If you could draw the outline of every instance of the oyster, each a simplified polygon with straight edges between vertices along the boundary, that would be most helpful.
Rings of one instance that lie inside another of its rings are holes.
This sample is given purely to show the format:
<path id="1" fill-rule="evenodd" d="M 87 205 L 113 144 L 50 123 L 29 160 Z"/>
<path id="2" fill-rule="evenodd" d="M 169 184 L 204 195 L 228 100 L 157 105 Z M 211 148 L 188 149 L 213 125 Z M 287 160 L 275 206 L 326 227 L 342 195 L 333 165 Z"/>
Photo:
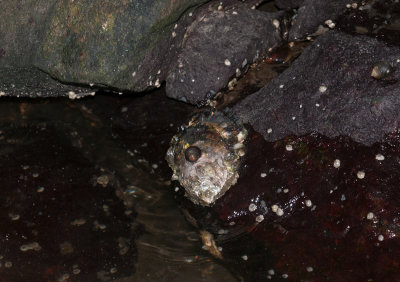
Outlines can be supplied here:
<path id="1" fill-rule="evenodd" d="M 236 122 L 225 113 L 216 111 L 207 111 L 195 115 L 187 125 L 182 127 L 179 133 L 172 138 L 166 159 L 173 172 L 173 179 L 178 180 L 185 189 L 187 197 L 195 203 L 207 206 L 213 203 L 225 193 L 231 186 L 235 184 L 239 175 L 238 172 L 242 158 L 245 154 L 245 140 L 247 136 L 247 131 L 242 124 Z"/>

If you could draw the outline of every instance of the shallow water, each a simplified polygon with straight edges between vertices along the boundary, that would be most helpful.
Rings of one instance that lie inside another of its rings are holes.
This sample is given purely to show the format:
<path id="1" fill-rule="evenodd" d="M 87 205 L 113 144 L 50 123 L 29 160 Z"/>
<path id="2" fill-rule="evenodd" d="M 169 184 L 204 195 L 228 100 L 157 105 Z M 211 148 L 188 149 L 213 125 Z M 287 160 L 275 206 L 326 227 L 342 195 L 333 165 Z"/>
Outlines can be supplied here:
<path id="1" fill-rule="evenodd" d="M 178 206 L 169 182 L 170 173 L 163 158 L 170 139 L 177 128 L 195 109 L 164 98 L 164 93 L 160 91 L 141 97 L 120 97 L 101 94 L 78 101 L 71 101 L 67 99 L 39 100 L 25 100 L 1 99 L 0 104 L 0 171 L 2 182 L 0 192 L 2 196 L 0 223 L 0 276 L 7 281 L 174 281 L 237 281 L 232 275 L 203 249 L 198 231 L 187 222 Z"/>

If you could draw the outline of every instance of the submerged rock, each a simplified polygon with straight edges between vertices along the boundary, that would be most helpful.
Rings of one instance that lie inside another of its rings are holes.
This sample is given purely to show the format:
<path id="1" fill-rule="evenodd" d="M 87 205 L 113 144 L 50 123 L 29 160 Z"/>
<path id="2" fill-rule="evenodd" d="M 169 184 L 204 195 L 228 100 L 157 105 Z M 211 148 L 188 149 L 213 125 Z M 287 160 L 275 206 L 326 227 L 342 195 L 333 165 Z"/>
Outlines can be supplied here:
<path id="1" fill-rule="evenodd" d="M 122 200 L 115 195 L 118 184 L 112 173 L 97 168 L 65 137 L 69 132 L 60 132 L 52 125 L 42 122 L 15 122 L 20 117 L 14 117 L 10 114 L 7 118 L 7 123 L 2 122 L 0 137 L 1 149 L 0 168 L 2 173 L 0 194 L 1 212 L 0 225 L 1 229 L 0 276 L 6 281 L 95 281 L 100 278 L 115 279 L 131 275 L 135 271 L 136 255 L 135 237 L 139 234 L 138 229 L 134 228 L 135 213 L 125 214 L 126 208 Z M 20 104 L 21 115 L 28 110 L 27 104 Z"/>
<path id="2" fill-rule="evenodd" d="M 398 161 L 400 157 L 400 133 L 389 135 L 381 142 L 370 147 L 357 143 L 346 137 L 339 137 L 332 139 L 314 133 L 300 137 L 291 136 L 273 143 L 266 142 L 260 135 L 254 134 L 250 136 L 246 158 L 240 170 L 240 176 L 236 184 L 209 208 L 201 208 L 186 200 L 181 201 L 186 211 L 196 223 L 199 229 L 208 232 L 216 249 L 220 250 L 219 257 L 244 281 L 264 281 L 268 279 L 277 280 L 285 278 L 289 281 L 343 281 L 367 280 L 382 281 L 396 281 L 400 279 L 398 268 L 400 260 L 399 188 L 398 183 L 400 169 Z"/>

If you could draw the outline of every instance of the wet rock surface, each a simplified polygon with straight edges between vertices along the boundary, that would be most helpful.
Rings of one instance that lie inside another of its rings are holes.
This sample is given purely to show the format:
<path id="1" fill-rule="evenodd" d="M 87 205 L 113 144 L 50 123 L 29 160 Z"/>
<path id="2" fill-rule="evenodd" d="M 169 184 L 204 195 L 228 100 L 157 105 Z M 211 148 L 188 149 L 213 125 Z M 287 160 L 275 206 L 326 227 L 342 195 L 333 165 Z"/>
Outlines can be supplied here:
<path id="1" fill-rule="evenodd" d="M 339 0 L 341 1 L 334 0 L 330 1 L 318 0 L 305 0 L 298 9 L 297 13 L 298 13 L 292 23 L 292 26 L 289 32 L 289 39 L 290 41 L 304 38 L 308 35 L 316 33 L 318 30 L 319 26 L 324 26 L 325 22 L 329 20 L 334 23 L 336 19 L 346 11 L 346 5 L 350 2 L 347 0 Z M 353 3 L 357 3 L 356 1 Z"/>
<path id="2" fill-rule="evenodd" d="M 346 137 L 330 139 L 317 134 L 312 134 L 300 137 L 290 136 L 273 143 L 266 142 L 261 135 L 253 134 L 250 138 L 247 157 L 238 182 L 220 199 L 210 208 L 201 208 L 192 204 L 187 200 L 182 200 L 183 206 L 201 230 L 206 230 L 212 235 L 215 247 L 225 263 L 245 281 L 279 281 L 284 278 L 289 281 L 314 280 L 352 281 L 357 280 L 395 281 L 399 279 L 398 264 L 400 257 L 400 243 L 398 238 L 400 230 L 399 219 L 400 206 L 398 200 L 399 159 L 400 155 L 399 145 L 400 135 L 396 133 L 385 137 L 383 141 L 370 147 L 357 143 Z"/>
<path id="3" fill-rule="evenodd" d="M 134 272 L 137 252 L 134 241 L 140 232 L 134 229 L 135 213 L 125 214 L 126 208 L 115 193 L 118 184 L 111 173 L 97 168 L 65 139 L 65 135 L 52 126 L 43 122 L 35 125 L 27 123 L 6 125 L 2 122 L 0 139 L 2 149 L 0 167 L 2 176 L 1 193 L 1 266 L 0 271 L 2 279 L 10 281 L 94 281 L 129 276 Z"/>
<path id="4" fill-rule="evenodd" d="M 180 124 L 195 111 L 193 107 L 166 98 L 163 90 L 135 99 L 128 96 L 115 96 L 102 93 L 77 101 L 62 98 L 56 99 L 15 99 L 3 97 L 0 102 L 0 164 L 2 179 L 0 193 L 2 197 L 0 270 L 1 278 L 11 281 L 187 281 L 235 281 L 234 277 L 223 267 L 215 262 L 201 247 L 198 232 L 186 222 L 169 188 L 170 175 L 164 156 L 170 139 Z"/>
<path id="5" fill-rule="evenodd" d="M 166 90 L 169 97 L 193 104 L 203 105 L 208 99 L 213 98 L 218 91 L 226 86 L 233 75 L 240 73 L 248 63 L 252 63 L 259 55 L 277 47 L 282 43 L 282 29 L 286 29 L 283 22 L 284 12 L 268 13 L 250 9 L 244 6 L 238 9 L 233 6 L 229 8 L 219 10 L 212 6 L 203 16 L 199 16 L 186 28 L 181 51 L 177 54 L 178 60 L 172 67 L 167 78 Z"/>
<path id="6" fill-rule="evenodd" d="M 400 52 L 399 47 L 389 47 L 386 43 L 364 36 L 352 36 L 341 32 L 331 31 L 318 38 L 312 45 L 305 49 L 299 58 L 285 71 L 278 77 L 254 94 L 247 97 L 232 108 L 233 112 L 245 122 L 250 124 L 268 140 L 276 140 L 291 134 L 301 135 L 312 131 L 316 131 L 330 137 L 341 135 L 350 136 L 353 140 L 366 144 L 371 144 L 382 139 L 385 133 L 389 133 L 397 128 L 399 120 L 398 109 L 399 101 L 398 85 L 399 74 L 396 67 Z M 374 65 L 381 61 L 386 61 L 395 66 L 395 70 L 387 79 L 375 79 L 371 75 Z"/>

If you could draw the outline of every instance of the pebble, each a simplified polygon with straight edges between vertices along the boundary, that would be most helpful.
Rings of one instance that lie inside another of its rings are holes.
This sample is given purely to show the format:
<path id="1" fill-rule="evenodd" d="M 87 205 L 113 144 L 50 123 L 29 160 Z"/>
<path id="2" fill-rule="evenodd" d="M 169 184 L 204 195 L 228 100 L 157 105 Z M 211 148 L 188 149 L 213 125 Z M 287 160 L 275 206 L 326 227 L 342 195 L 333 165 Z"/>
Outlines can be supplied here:
<path id="1" fill-rule="evenodd" d="M 227 66 L 231 66 L 231 62 L 227 59 L 225 59 L 224 64 Z"/>
<path id="2" fill-rule="evenodd" d="M 241 258 L 246 261 L 248 260 L 248 256 L 247 255 L 243 255 Z"/>
<path id="3" fill-rule="evenodd" d="M 264 178 L 268 175 L 266 173 L 262 173 L 261 172 L 260 177 Z"/>
<path id="4" fill-rule="evenodd" d="M 308 199 L 305 201 L 305 203 L 307 207 L 311 207 L 312 205 L 312 201 Z"/>
<path id="5" fill-rule="evenodd" d="M 376 160 L 381 161 L 382 161 L 386 158 L 381 154 L 378 154 L 375 156 Z"/>
<path id="6" fill-rule="evenodd" d="M 383 235 L 379 235 L 378 238 L 379 241 L 383 241 L 384 240 L 384 236 Z"/>
<path id="7" fill-rule="evenodd" d="M 288 151 L 292 151 L 293 149 L 292 145 L 288 144 L 287 146 L 286 144 L 286 150 Z"/>

